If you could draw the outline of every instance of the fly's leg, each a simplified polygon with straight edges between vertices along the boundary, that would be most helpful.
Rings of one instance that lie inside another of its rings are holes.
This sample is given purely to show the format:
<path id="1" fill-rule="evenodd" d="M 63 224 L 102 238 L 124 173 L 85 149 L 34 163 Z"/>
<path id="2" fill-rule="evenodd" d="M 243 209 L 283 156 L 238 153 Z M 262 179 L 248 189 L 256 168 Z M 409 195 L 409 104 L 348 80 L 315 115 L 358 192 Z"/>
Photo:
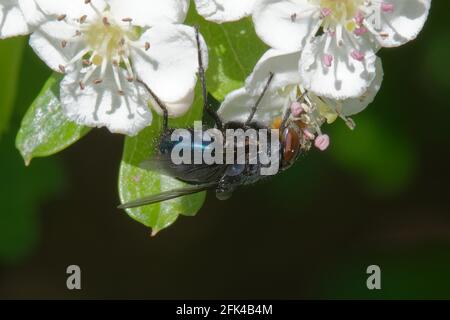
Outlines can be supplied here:
<path id="1" fill-rule="evenodd" d="M 245 126 L 248 126 L 252 121 L 254 117 L 261 102 L 268 90 L 271 83 L 273 79 L 274 75 L 273 73 L 270 73 L 268 80 L 262 92 L 254 106 L 253 106 L 250 114 L 245 123 Z"/>
<path id="2" fill-rule="evenodd" d="M 207 92 L 206 79 L 202 53 L 200 37 L 199 30 L 198 26 L 195 27 L 198 56 L 198 73 L 200 80 L 202 89 L 203 103 L 203 108 L 209 115 L 214 121 L 220 131 L 223 127 L 222 121 L 217 113 L 210 105 L 208 101 L 208 96 Z"/>
<path id="3" fill-rule="evenodd" d="M 168 127 L 168 109 L 166 105 L 159 98 L 154 92 L 146 83 L 139 79 L 136 79 L 136 81 L 144 86 L 144 87 L 149 93 L 158 106 L 163 112 L 163 130 L 164 132 L 168 132 L 169 128 Z"/>

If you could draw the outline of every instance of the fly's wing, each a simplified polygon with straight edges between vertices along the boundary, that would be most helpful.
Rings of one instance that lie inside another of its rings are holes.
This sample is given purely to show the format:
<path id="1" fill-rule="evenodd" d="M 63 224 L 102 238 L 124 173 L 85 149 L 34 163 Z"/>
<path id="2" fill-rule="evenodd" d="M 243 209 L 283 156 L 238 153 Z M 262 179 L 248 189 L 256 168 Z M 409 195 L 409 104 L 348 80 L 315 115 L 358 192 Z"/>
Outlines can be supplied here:
<path id="1" fill-rule="evenodd" d="M 172 176 L 170 170 L 170 166 L 173 165 L 169 157 L 158 154 L 157 154 L 155 155 L 154 155 L 150 158 L 140 163 L 139 167 L 142 169 L 148 170 L 150 171 L 154 171 L 160 174 L 168 176 Z"/>
<path id="2" fill-rule="evenodd" d="M 184 187 L 184 188 L 175 189 L 150 196 L 139 199 L 123 204 L 118 207 L 120 209 L 129 209 L 157 203 L 165 201 L 174 199 L 180 197 L 190 195 L 204 191 L 206 191 L 217 186 L 217 183 L 210 183 L 206 184 Z"/>
<path id="3" fill-rule="evenodd" d="M 224 165 L 191 164 L 181 164 L 177 165 L 173 163 L 169 155 L 158 154 L 140 164 L 141 169 L 155 171 L 161 174 L 175 178 L 188 183 L 195 184 L 213 183 L 219 181 L 228 166 Z"/>

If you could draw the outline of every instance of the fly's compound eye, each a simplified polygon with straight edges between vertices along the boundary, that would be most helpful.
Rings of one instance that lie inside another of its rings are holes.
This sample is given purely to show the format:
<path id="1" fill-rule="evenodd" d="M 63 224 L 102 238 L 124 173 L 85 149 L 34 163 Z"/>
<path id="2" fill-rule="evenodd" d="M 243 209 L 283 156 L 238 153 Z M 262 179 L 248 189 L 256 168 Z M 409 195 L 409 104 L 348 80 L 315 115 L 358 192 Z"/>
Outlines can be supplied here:
<path id="1" fill-rule="evenodd" d="M 284 168 L 291 166 L 295 161 L 300 153 L 301 145 L 301 135 L 300 131 L 292 127 L 289 127 L 284 130 L 282 138 L 282 154 L 283 158 L 282 164 Z"/>

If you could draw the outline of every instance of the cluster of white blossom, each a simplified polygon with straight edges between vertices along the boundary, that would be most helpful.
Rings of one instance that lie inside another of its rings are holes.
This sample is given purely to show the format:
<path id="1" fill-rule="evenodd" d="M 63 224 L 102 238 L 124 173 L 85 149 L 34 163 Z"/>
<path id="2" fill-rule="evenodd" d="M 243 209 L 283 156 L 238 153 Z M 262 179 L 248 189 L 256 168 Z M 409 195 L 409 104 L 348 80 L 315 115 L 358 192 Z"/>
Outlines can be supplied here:
<path id="1" fill-rule="evenodd" d="M 257 97 L 263 90 L 270 72 L 274 73 L 274 80 L 270 87 L 270 92 L 260 108 L 270 112 L 260 112 L 263 121 L 289 109 L 293 117 L 302 119 L 306 125 L 305 134 L 309 135 L 319 149 L 327 149 L 329 137 L 321 133 L 320 126 L 326 122 L 330 123 L 342 117 L 350 127 L 355 126 L 350 116 L 363 111 L 372 101 L 380 88 L 383 77 L 382 63 L 375 53 L 382 47 L 396 47 L 414 39 L 422 29 L 428 16 L 431 0 L 236 0 L 195 0 L 198 12 L 208 20 L 218 23 L 234 21 L 247 16 L 252 17 L 257 35 L 271 48 L 261 59 L 248 79 L 245 87 L 229 94 L 221 111 L 227 117 L 243 119 L 242 106 L 251 106 Z"/>
<path id="2" fill-rule="evenodd" d="M 61 83 L 60 95 L 63 109 L 67 117 L 79 124 L 97 127 L 105 126 L 112 132 L 134 135 L 152 122 L 152 115 L 148 102 L 153 100 L 142 85 L 147 85 L 168 106 L 169 116 L 179 116 L 187 112 L 193 103 L 198 69 L 197 45 L 194 27 L 183 25 L 189 6 L 188 0 L 0 0 L 0 38 L 30 34 L 30 44 L 36 53 L 51 69 L 66 75 Z M 330 139 L 320 131 L 322 124 L 342 117 L 351 128 L 354 122 L 348 117 L 365 109 L 373 100 L 381 85 L 383 74 L 381 62 L 375 53 L 382 47 L 399 46 L 415 38 L 422 28 L 428 16 L 431 0 L 195 0 L 197 11 L 208 20 L 218 23 L 234 21 L 247 16 L 252 17 L 257 35 L 271 48 L 263 56 L 246 82 L 245 87 L 230 93 L 219 111 L 221 116 L 228 120 L 244 120 L 265 88 L 269 74 L 274 73 L 274 77 L 255 119 L 266 123 L 283 113 L 290 112 L 292 117 L 303 121 L 306 133 L 320 150 L 326 149 Z M 204 63 L 208 63 L 207 48 L 201 37 Z M 156 104 L 151 104 L 160 113 Z"/>
<path id="3" fill-rule="evenodd" d="M 183 25 L 189 6 L 189 0 L 0 0 L 0 38 L 31 33 L 30 44 L 34 51 L 50 68 L 65 75 L 61 83 L 60 97 L 65 115 L 78 124 L 95 127 L 106 127 L 112 132 L 134 135 L 152 123 L 152 112 L 147 105 L 151 98 L 141 82 L 149 86 L 154 92 L 167 106 L 171 116 L 179 116 L 188 111 L 194 101 L 194 90 L 197 80 L 198 62 L 195 29 L 189 26 Z M 204 59 L 207 63 L 206 46 L 202 38 Z"/>

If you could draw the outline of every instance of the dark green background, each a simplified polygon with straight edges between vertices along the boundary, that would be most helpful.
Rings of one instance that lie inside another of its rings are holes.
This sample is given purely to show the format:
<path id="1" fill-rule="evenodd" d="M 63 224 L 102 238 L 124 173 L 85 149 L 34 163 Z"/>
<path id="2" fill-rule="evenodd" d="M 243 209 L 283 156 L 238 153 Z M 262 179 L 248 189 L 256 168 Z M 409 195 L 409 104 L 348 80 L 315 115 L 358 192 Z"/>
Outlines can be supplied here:
<path id="1" fill-rule="evenodd" d="M 120 162 L 123 138 L 109 134 L 104 130 L 95 130 L 80 142 L 56 157 L 34 160 L 29 168 L 25 168 L 19 154 L 14 147 L 14 138 L 24 113 L 50 73 L 47 67 L 27 47 L 24 52 L 12 123 L 0 141 L 0 298 L 450 298 L 450 194 L 449 190 L 450 52 L 449 1 L 434 0 L 429 21 L 417 40 L 400 48 L 381 50 L 386 76 L 381 92 L 370 108 L 355 118 L 359 127 L 352 133 L 341 123 L 326 129 L 332 137 L 332 147 L 325 153 L 313 151 L 292 169 L 264 184 L 237 192 L 230 201 L 220 202 L 210 194 L 204 207 L 195 218 L 182 218 L 172 227 L 151 239 L 149 231 L 115 208 L 119 201 L 117 195 L 117 170 Z M 83 273 L 82 292 L 70 292 L 65 288 L 66 267 L 72 264 L 80 265 Z M 375 292 L 366 289 L 366 267 L 374 263 L 382 268 L 382 290 Z M 12 80 L 3 76 L 3 89 Z M 4 45 L 0 59 L 6 53 Z"/>

